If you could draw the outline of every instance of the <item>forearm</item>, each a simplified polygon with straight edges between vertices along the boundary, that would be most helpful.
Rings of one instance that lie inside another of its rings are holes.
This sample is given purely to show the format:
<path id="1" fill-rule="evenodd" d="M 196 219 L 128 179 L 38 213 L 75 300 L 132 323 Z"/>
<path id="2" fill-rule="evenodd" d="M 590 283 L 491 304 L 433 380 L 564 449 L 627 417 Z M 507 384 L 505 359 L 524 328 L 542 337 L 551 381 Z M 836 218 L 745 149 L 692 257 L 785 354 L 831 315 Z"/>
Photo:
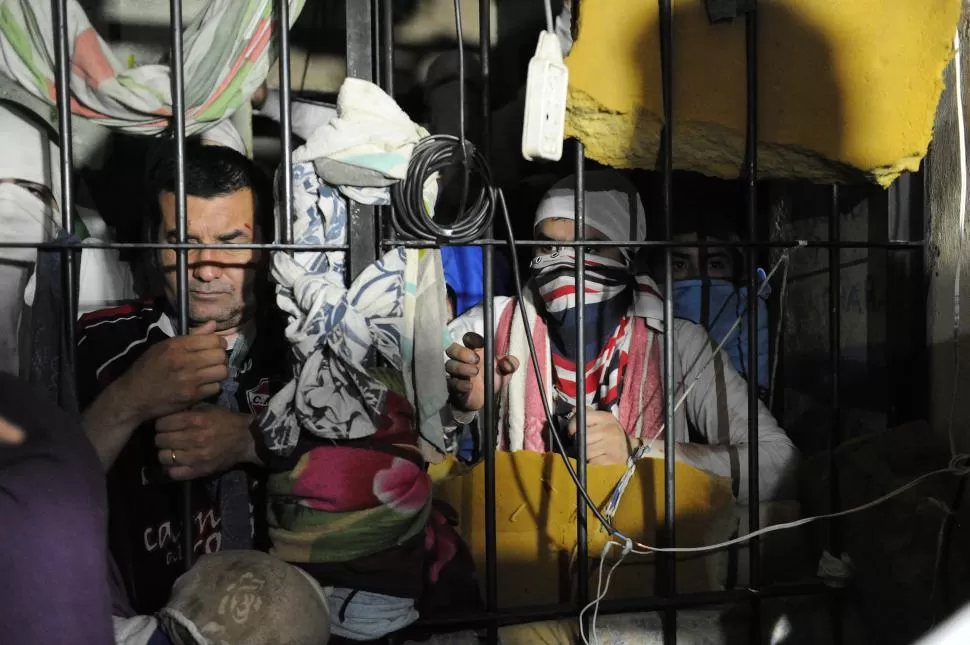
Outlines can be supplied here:
<path id="1" fill-rule="evenodd" d="M 257 420 L 250 415 L 240 413 L 241 421 L 245 423 L 247 428 L 246 439 L 248 441 L 244 452 L 243 463 L 263 467 L 267 466 L 260 456 L 257 447 L 263 441 L 262 436 L 262 432 Z"/>
<path id="2" fill-rule="evenodd" d="M 109 470 L 128 441 L 132 433 L 142 422 L 140 416 L 130 403 L 130 398 L 125 393 L 123 384 L 119 381 L 106 388 L 84 412 L 81 418 L 81 424 L 88 438 L 94 447 L 105 472 Z"/>
<path id="3" fill-rule="evenodd" d="M 714 475 L 731 479 L 738 503 L 748 503 L 750 496 L 748 460 L 750 449 L 749 444 L 725 445 L 713 445 L 685 443 L 678 443 L 676 447 L 676 456 L 677 460 Z M 791 497 L 791 475 L 797 462 L 797 453 L 786 443 L 763 442 L 759 447 L 759 501 L 764 502 Z M 662 457 L 663 451 L 661 446 L 654 449 L 654 457 Z"/>

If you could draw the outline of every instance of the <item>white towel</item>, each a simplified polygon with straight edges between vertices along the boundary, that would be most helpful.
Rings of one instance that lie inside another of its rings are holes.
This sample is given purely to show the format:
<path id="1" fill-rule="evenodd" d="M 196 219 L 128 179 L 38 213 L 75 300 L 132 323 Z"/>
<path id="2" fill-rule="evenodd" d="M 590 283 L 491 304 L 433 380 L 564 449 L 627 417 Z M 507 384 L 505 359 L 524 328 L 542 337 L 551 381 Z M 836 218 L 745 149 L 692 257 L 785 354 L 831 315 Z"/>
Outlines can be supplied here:
<path id="1" fill-rule="evenodd" d="M 413 148 L 429 132 L 413 122 L 394 100 L 375 84 L 358 79 L 347 78 L 342 85 L 337 99 L 337 116 L 316 130 L 306 145 L 294 152 L 294 162 L 313 161 L 320 177 L 327 183 L 338 187 L 342 193 L 355 201 L 366 204 L 386 204 L 390 202 L 388 187 L 405 177 Z"/>
<path id="2" fill-rule="evenodd" d="M 457 447 L 447 402 L 447 388 L 440 358 L 449 342 L 447 335 L 445 288 L 439 250 L 395 249 L 384 254 L 377 262 L 367 267 L 347 289 L 343 251 L 283 253 L 274 254 L 272 272 L 278 285 L 276 302 L 289 319 L 286 333 L 298 363 L 298 376 L 272 398 L 262 424 L 268 448 L 285 455 L 294 447 L 302 430 L 323 438 L 342 440 L 357 439 L 373 435 L 383 414 L 388 385 L 373 374 L 378 354 L 402 377 L 409 402 L 413 405 L 425 459 L 437 460 Z M 345 244 L 347 239 L 347 205 L 334 188 L 320 180 L 309 161 L 294 163 L 294 239 L 298 244 Z"/>

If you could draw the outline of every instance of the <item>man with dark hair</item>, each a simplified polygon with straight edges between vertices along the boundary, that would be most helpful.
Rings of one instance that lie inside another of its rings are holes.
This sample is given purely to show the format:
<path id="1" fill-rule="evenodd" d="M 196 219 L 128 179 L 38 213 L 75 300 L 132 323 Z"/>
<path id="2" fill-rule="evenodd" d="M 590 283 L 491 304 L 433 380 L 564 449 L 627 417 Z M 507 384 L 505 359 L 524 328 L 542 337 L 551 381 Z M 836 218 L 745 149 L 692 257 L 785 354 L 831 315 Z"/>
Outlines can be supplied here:
<path id="1" fill-rule="evenodd" d="M 118 563 L 136 611 L 148 614 L 162 607 L 184 566 L 183 533 L 190 530 L 195 556 L 231 548 L 264 546 L 262 523 L 252 516 L 250 498 L 258 489 L 262 447 L 254 425 L 269 398 L 284 384 L 285 340 L 266 296 L 265 255 L 253 249 L 203 248 L 187 252 L 189 336 L 177 336 L 177 251 L 169 249 L 153 251 L 151 265 L 165 293 L 154 301 L 96 312 L 82 317 L 78 337 L 79 392 L 83 426 L 107 472 L 111 552 Z M 186 144 L 187 239 L 190 244 L 252 244 L 264 241 L 271 202 L 267 181 L 247 158 L 231 150 L 190 141 Z M 171 144 L 165 143 L 152 163 L 147 182 L 151 204 L 146 231 L 147 241 L 176 242 L 176 163 Z M 182 480 L 191 482 L 191 526 L 184 526 Z"/>
<path id="2" fill-rule="evenodd" d="M 747 294 L 745 253 L 737 247 L 722 246 L 688 247 L 672 248 L 674 316 L 702 325 L 717 344 L 723 343 L 723 349 L 740 375 L 747 379 L 751 357 L 754 353 L 748 342 Z M 672 240 L 680 242 L 736 242 L 740 240 L 742 206 L 744 199 L 738 182 L 712 178 L 689 172 L 679 172 L 674 174 L 674 215 Z M 758 378 L 760 395 L 766 401 L 769 378 L 769 323 L 766 299 L 771 291 L 766 287 L 759 288 L 756 303 L 758 310 Z M 663 252 L 655 255 L 654 275 L 664 276 Z M 759 269 L 760 283 L 765 274 Z"/>

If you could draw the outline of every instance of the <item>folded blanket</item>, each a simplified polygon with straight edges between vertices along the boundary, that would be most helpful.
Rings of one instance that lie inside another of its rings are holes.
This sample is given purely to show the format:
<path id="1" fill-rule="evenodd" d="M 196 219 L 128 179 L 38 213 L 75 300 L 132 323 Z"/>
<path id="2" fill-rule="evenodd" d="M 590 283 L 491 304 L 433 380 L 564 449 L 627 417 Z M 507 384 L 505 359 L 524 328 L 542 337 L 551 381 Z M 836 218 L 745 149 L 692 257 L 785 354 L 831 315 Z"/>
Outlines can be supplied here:
<path id="1" fill-rule="evenodd" d="M 359 79 L 347 78 L 341 86 L 337 101 L 337 117 L 329 121 L 316 131 L 303 147 L 294 152 L 294 162 L 313 161 L 319 175 L 325 182 L 339 187 L 340 191 L 355 201 L 367 204 L 389 204 L 388 187 L 405 177 L 412 150 L 419 140 L 429 135 L 426 130 L 413 122 L 391 97 L 375 84 Z"/>
<path id="2" fill-rule="evenodd" d="M 293 451 L 303 430 L 329 440 L 354 440 L 374 435 L 384 411 L 388 387 L 372 371 L 383 360 L 403 383 L 407 403 L 416 410 L 415 420 L 425 458 L 435 460 L 454 451 L 457 442 L 447 399 L 447 385 L 439 362 L 448 343 L 445 288 L 439 250 L 395 249 L 390 251 L 362 272 L 349 288 L 345 287 L 344 251 L 281 253 L 274 255 L 272 273 L 278 285 L 277 303 L 290 319 L 286 331 L 299 367 L 297 377 L 272 398 L 262 424 L 267 447 L 283 456 Z M 341 245 L 347 242 L 347 205 L 338 192 L 317 177 L 311 163 L 294 164 L 294 234 L 296 243 Z"/>
<path id="3" fill-rule="evenodd" d="M 236 110 L 245 105 L 267 76 L 274 25 L 272 0 L 212 0 L 184 30 L 184 50 L 186 129 L 189 135 L 215 129 L 210 138 L 221 143 L 242 141 L 228 119 Z M 156 134 L 168 127 L 172 106 L 169 66 L 162 64 L 144 65 L 129 69 L 116 58 L 109 47 L 94 30 L 78 0 L 67 0 L 68 39 L 71 49 L 71 112 L 98 124 L 135 134 Z M 52 3 L 29 0 L 15 0 L 3 3 L 0 13 L 0 73 L 14 80 L 33 95 L 51 104 L 55 101 L 55 60 Z M 291 25 L 298 18 L 306 0 L 289 0 Z"/>
<path id="4" fill-rule="evenodd" d="M 290 562 L 343 562 L 367 556 L 404 544 L 424 530 L 430 511 L 430 481 L 410 430 L 411 416 L 406 400 L 391 391 L 385 396 L 387 422 L 369 439 L 343 444 L 324 443 L 305 452 L 292 470 L 270 476 L 267 486 L 270 502 L 268 520 L 274 554 Z"/>
<path id="5" fill-rule="evenodd" d="M 267 489 L 269 502 L 268 521 L 274 554 L 301 567 L 325 586 L 394 597 L 393 615 L 372 625 L 343 625 L 347 636 L 365 636 L 407 624 L 430 588 L 441 580 L 460 585 L 473 578 L 453 569 L 473 567 L 453 528 L 432 508 L 430 479 L 424 465 L 454 453 L 458 444 L 440 359 L 450 341 L 447 331 L 447 303 L 440 251 L 397 248 L 386 252 L 347 286 L 344 251 L 276 253 L 272 263 L 279 307 L 289 316 L 286 334 L 296 360 L 295 378 L 271 400 L 262 422 L 265 443 L 274 455 Z M 310 245 L 346 245 L 348 238 L 347 203 L 340 193 L 360 196 L 352 189 L 383 190 L 405 171 L 411 146 L 423 134 L 386 95 L 373 93 L 370 85 L 348 82 L 342 91 L 341 114 L 294 154 L 293 241 Z M 348 127 L 346 107 L 355 87 L 374 99 L 355 106 L 372 115 L 392 106 L 400 115 L 375 117 L 371 126 Z M 453 593 L 454 598 L 477 600 L 477 591 Z M 448 608 L 448 601 L 435 598 L 431 606 Z M 350 183 L 331 186 L 326 180 Z"/>

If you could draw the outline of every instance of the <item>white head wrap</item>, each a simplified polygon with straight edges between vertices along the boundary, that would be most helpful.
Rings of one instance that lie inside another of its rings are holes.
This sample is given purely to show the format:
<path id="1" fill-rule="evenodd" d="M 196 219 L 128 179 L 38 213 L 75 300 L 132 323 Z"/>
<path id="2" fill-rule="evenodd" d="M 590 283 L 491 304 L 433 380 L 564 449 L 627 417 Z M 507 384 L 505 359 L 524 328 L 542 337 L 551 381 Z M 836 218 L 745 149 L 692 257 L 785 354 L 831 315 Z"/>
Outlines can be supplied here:
<path id="1" fill-rule="evenodd" d="M 644 207 L 634 186 L 624 177 L 612 169 L 585 172 L 585 221 L 587 226 L 597 229 L 611 241 L 643 241 L 646 236 L 646 219 Z M 535 226 L 547 219 L 575 219 L 575 174 L 555 183 L 542 199 L 536 213 Z"/>

